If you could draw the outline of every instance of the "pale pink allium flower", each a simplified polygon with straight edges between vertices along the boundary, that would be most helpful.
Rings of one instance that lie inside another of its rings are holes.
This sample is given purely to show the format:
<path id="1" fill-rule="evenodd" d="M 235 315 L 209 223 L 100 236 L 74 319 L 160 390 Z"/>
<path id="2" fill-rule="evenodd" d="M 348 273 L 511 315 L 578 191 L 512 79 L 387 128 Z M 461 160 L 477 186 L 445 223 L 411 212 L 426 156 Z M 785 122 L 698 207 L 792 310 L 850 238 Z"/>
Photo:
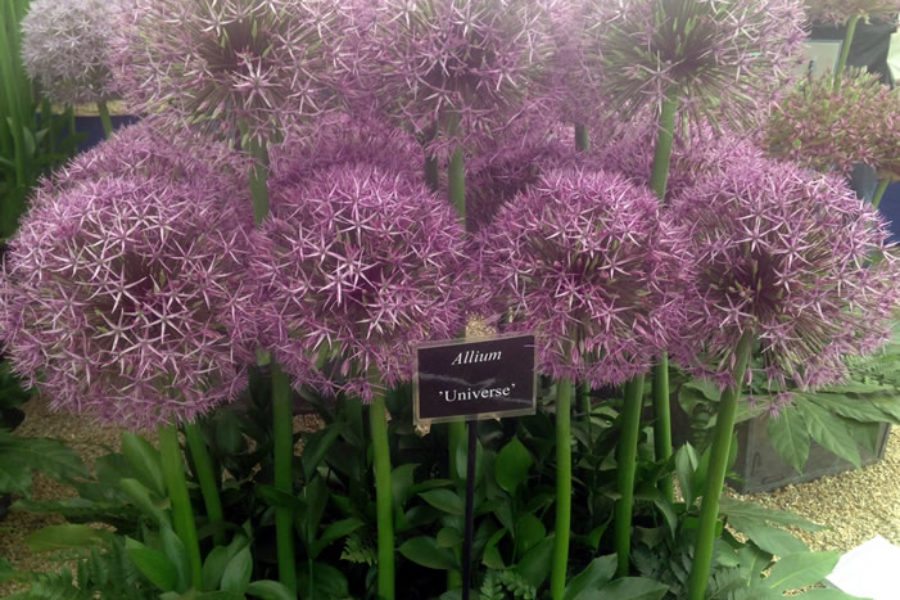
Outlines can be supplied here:
<path id="1" fill-rule="evenodd" d="M 810 21 L 842 24 L 854 17 L 862 18 L 867 20 L 872 17 L 883 18 L 895 17 L 900 10 L 900 0 L 806 0 L 806 11 Z"/>
<path id="2" fill-rule="evenodd" d="M 138 0 L 117 43 L 121 55 L 117 62 L 119 79 L 127 99 L 136 110 L 152 114 L 162 111 L 165 118 L 189 124 L 227 140 L 257 141 L 270 140 L 328 111 L 340 108 L 335 90 L 340 84 L 341 43 L 346 33 L 339 3 L 322 0 Z"/>
<path id="3" fill-rule="evenodd" d="M 326 392 L 347 392 L 368 401 L 385 388 L 411 379 L 413 364 L 412 346 L 418 342 L 453 338 L 464 324 L 465 300 L 470 285 L 465 281 L 464 232 L 448 204 L 427 191 L 424 185 L 371 164 L 353 162 L 310 171 L 306 176 L 271 185 L 272 212 L 259 231 L 252 271 L 259 282 L 258 316 L 252 317 L 265 326 L 265 344 L 279 364 L 300 384 L 311 384 Z"/>
<path id="4" fill-rule="evenodd" d="M 777 390 L 790 383 L 803 387 L 830 383 L 847 373 L 842 356 L 870 352 L 890 336 L 893 311 L 897 304 L 900 269 L 886 242 L 888 235 L 884 222 L 873 209 L 857 198 L 843 180 L 835 176 L 822 176 L 788 163 L 759 158 L 735 163 L 707 177 L 672 201 L 671 216 L 683 234 L 685 250 L 693 257 L 692 289 L 687 298 L 687 326 L 670 350 L 678 362 L 698 375 L 711 376 L 723 387 L 730 383 L 734 366 L 734 351 L 741 337 L 748 331 L 759 340 L 758 353 L 763 359 L 763 374 Z"/>
<path id="5" fill-rule="evenodd" d="M 253 223 L 248 200 L 223 177 L 177 181 L 145 174 L 115 176 L 71 183 L 58 191 L 44 187 L 11 243 L 0 282 L 0 314 L 4 347 L 17 372 L 45 392 L 54 409 L 86 413 L 99 419 L 141 428 L 177 421 L 188 421 L 234 398 L 245 383 L 245 367 L 253 358 L 253 336 L 240 331 L 238 317 L 245 309 L 252 292 L 243 279 L 249 252 L 248 235 Z"/>
<path id="6" fill-rule="evenodd" d="M 659 220 L 658 201 L 650 190 L 630 184 L 621 174 L 566 168 L 543 174 L 537 183 L 501 208 L 492 225 L 482 230 L 480 239 L 486 280 L 513 311 L 512 329 L 534 331 L 537 337 L 540 369 L 549 376 L 589 382 L 593 385 L 620 384 L 648 370 L 679 321 L 680 311 L 675 291 L 679 288 L 681 264 L 668 227 Z"/>
<path id="7" fill-rule="evenodd" d="M 599 72 L 585 74 L 585 81 L 595 78 L 600 83 L 581 101 L 594 105 L 597 98 L 605 98 L 627 116 L 637 115 L 645 106 L 657 112 L 667 97 L 676 98 L 685 112 L 698 122 L 706 120 L 742 123 L 768 104 L 772 92 L 793 69 L 797 54 L 805 38 L 802 0 L 615 0 L 593 4 L 592 18 L 586 19 L 586 66 Z"/>
<path id="8" fill-rule="evenodd" d="M 111 15 L 119 11 L 128 0 L 31 0 L 27 14 L 22 20 L 22 56 L 24 65 L 31 79 L 39 84 L 41 92 L 53 102 L 64 104 L 92 103 L 109 100 L 117 95 L 110 64 L 111 56 Z"/>
<path id="9" fill-rule="evenodd" d="M 360 76 L 382 109 L 412 128 L 433 154 L 461 145 L 471 146 L 491 137 L 543 94 L 545 63 L 553 48 L 547 8 L 551 0 L 387 0 L 376 7 L 365 6 L 372 16 L 374 31 L 359 40 L 359 51 L 370 71 Z"/>

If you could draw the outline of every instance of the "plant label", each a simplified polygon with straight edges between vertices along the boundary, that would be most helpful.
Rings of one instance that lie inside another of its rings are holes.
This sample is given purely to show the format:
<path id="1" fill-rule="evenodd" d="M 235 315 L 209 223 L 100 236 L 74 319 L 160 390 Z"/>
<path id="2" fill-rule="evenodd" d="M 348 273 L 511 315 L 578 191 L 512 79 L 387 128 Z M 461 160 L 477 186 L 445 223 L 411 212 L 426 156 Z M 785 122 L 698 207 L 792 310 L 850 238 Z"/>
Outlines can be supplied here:
<path id="1" fill-rule="evenodd" d="M 416 349 L 416 368 L 414 380 L 414 417 L 416 426 L 426 426 L 432 423 L 462 420 L 483 419 L 534 414 L 536 405 L 537 372 L 534 336 L 517 334 L 476 340 L 454 341 L 420 345 Z"/>

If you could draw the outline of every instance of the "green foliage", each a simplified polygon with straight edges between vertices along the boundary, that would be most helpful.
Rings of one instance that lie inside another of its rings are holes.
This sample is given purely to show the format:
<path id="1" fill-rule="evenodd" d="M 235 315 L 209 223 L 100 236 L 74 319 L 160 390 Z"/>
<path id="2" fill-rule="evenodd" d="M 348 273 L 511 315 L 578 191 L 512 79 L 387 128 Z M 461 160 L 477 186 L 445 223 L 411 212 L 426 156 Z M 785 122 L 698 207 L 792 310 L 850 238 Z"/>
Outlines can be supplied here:
<path id="1" fill-rule="evenodd" d="M 0 428 L 0 492 L 14 493 L 30 497 L 33 471 L 39 471 L 56 480 L 67 483 L 89 475 L 78 454 L 57 440 L 46 438 L 29 438 L 16 435 Z"/>

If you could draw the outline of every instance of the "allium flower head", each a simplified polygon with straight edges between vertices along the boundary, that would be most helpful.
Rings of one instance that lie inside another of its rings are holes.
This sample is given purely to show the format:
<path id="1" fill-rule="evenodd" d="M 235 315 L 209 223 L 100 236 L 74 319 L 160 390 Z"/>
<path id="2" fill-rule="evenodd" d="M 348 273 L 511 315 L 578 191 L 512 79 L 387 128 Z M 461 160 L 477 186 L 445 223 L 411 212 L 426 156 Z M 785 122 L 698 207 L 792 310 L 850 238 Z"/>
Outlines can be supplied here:
<path id="1" fill-rule="evenodd" d="M 508 301 L 516 316 L 513 328 L 536 332 L 541 371 L 552 376 L 590 382 L 595 386 L 621 383 L 649 369 L 657 353 L 665 346 L 667 333 L 677 324 L 679 309 L 672 295 L 680 279 L 680 260 L 673 250 L 668 229 L 658 219 L 658 202 L 649 189 L 637 187 L 618 174 L 567 168 L 542 175 L 538 183 L 499 210 L 493 224 L 481 232 L 486 277 Z"/>
<path id="2" fill-rule="evenodd" d="M 806 11 L 810 22 L 816 22 L 842 24 L 854 17 L 858 17 L 867 20 L 872 17 L 888 17 L 895 16 L 900 10 L 900 1 L 896 0 L 806 0 Z"/>
<path id="3" fill-rule="evenodd" d="M 117 64 L 123 91 L 133 107 L 143 112 L 163 114 L 229 140 L 269 140 L 294 127 L 337 107 L 336 78 L 343 70 L 335 68 L 344 34 L 340 21 L 340 4 L 323 0 L 136 0 L 137 5 L 118 45 L 122 54 Z"/>
<path id="4" fill-rule="evenodd" d="M 792 164 L 761 158 L 730 165 L 723 172 L 711 175 L 673 201 L 670 213 L 683 233 L 685 249 L 693 256 L 694 272 L 687 307 L 687 327 L 672 351 L 679 363 L 701 375 L 712 375 L 723 387 L 730 382 L 735 350 L 740 338 L 748 331 L 759 340 L 765 378 L 778 390 L 789 382 L 802 386 L 818 385 L 838 379 L 847 371 L 841 356 L 871 351 L 890 335 L 892 310 L 897 303 L 900 271 L 893 255 L 884 252 L 887 233 L 884 223 L 871 207 L 862 203 L 839 177 L 817 175 Z"/>
<path id="5" fill-rule="evenodd" d="M 326 387 L 323 391 L 345 391 L 370 401 L 383 385 L 390 386 L 412 377 L 412 345 L 426 340 L 452 338 L 464 323 L 465 299 L 463 232 L 450 207 L 419 184 L 370 164 L 354 163 L 320 169 L 285 187 L 272 185 L 272 214 L 262 225 L 252 269 L 261 279 L 260 322 L 269 324 L 266 345 L 284 369 L 298 381 Z M 327 386 L 313 370 L 316 359 L 336 365 Z"/>
<path id="6" fill-rule="evenodd" d="M 213 180 L 174 183 L 143 176 L 125 176 L 75 184 L 60 194 L 35 203 L 12 242 L 0 286 L 5 348 L 17 371 L 31 383 L 40 385 L 54 407 L 140 428 L 173 421 L 187 421 L 235 397 L 245 381 L 243 365 L 252 360 L 252 347 L 237 328 L 237 318 L 251 294 L 242 280 L 250 247 L 247 242 L 253 219 L 244 208 L 248 201 Z"/>
<path id="7" fill-rule="evenodd" d="M 90 103 L 109 100 L 117 95 L 110 68 L 112 31 L 110 14 L 118 11 L 125 0 L 31 0 L 27 14 L 22 21 L 22 55 L 24 65 L 31 79 L 39 84 L 43 93 L 53 102 L 68 104 Z"/>
<path id="8" fill-rule="evenodd" d="M 667 96 L 674 97 L 695 120 L 705 117 L 716 122 L 720 120 L 742 122 L 769 101 L 772 87 L 789 73 L 804 39 L 802 0 L 616 0 L 613 6 L 606 2 L 597 3 L 595 16 L 589 21 L 587 49 L 593 51 L 592 63 L 601 73 L 601 88 L 596 89 L 629 117 L 645 107 L 659 108 Z"/>
<path id="9" fill-rule="evenodd" d="M 846 74 L 838 91 L 833 90 L 832 75 L 805 80 L 788 94 L 773 110 L 766 128 L 763 144 L 774 156 L 783 157 L 823 172 L 834 170 L 848 174 L 855 163 L 866 163 L 890 178 L 900 178 L 900 94 L 881 84 L 876 76 L 859 71 Z"/>
<path id="10" fill-rule="evenodd" d="M 387 0 L 379 5 L 374 20 L 375 33 L 361 41 L 361 52 L 372 65 L 368 85 L 387 106 L 382 107 L 412 126 L 418 136 L 429 143 L 432 153 L 454 146 L 476 144 L 504 127 L 529 104 L 537 100 L 544 63 L 552 49 L 546 9 L 549 0 Z"/>

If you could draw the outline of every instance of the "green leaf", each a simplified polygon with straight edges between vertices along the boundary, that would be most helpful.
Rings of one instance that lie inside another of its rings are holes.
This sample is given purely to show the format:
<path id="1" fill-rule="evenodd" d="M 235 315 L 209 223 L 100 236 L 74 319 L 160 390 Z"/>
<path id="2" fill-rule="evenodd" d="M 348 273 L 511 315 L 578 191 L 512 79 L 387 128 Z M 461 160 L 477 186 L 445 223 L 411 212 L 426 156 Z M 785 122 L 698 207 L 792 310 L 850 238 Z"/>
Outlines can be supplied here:
<path id="1" fill-rule="evenodd" d="M 447 570 L 459 568 L 458 561 L 451 550 L 439 547 L 435 538 L 420 536 L 407 540 L 397 550 L 410 561 L 425 567 L 438 570 Z"/>
<path id="2" fill-rule="evenodd" d="M 307 569 L 299 569 L 299 586 L 301 591 L 300 598 L 308 598 L 318 600 L 345 600 L 350 598 L 349 587 L 346 577 L 341 571 L 326 563 L 316 562 L 313 566 L 313 580 L 311 589 L 309 574 Z"/>
<path id="3" fill-rule="evenodd" d="M 851 595 L 835 589 L 814 589 L 798 595 L 797 597 L 806 600 L 861 600 L 859 597 Z"/>
<path id="4" fill-rule="evenodd" d="M 778 525 L 795 527 L 812 532 L 819 531 L 824 528 L 792 512 L 765 508 L 754 503 L 742 501 L 723 496 L 720 500 L 720 513 L 729 519 L 740 518 L 748 520 L 752 519 L 762 523 L 770 523 Z"/>
<path id="5" fill-rule="evenodd" d="M 580 600 L 659 600 L 664 597 L 668 590 L 668 586 L 651 579 L 632 577 L 625 577 L 613 581 L 605 585 L 599 590 L 583 594 Z"/>
<path id="6" fill-rule="evenodd" d="M 149 547 L 131 538 L 126 538 L 126 552 L 138 570 L 154 585 L 163 592 L 174 591 L 178 576 L 177 570 L 164 553 Z"/>
<path id="7" fill-rule="evenodd" d="M 884 422 L 890 418 L 877 404 L 864 399 L 851 398 L 843 395 L 822 393 L 815 394 L 811 393 L 804 396 L 825 409 L 841 416 L 861 422 Z"/>
<path id="8" fill-rule="evenodd" d="M 402 510 L 402 508 L 412 495 L 411 489 L 414 484 L 414 471 L 419 466 L 415 463 L 405 463 L 393 469 L 391 476 L 391 488 L 394 504 L 398 510 Z"/>
<path id="9" fill-rule="evenodd" d="M 744 534 L 761 549 L 771 554 L 781 557 L 800 552 L 805 552 L 810 549 L 800 540 L 784 530 L 767 525 L 754 520 L 742 520 L 738 518 L 729 518 L 729 524 L 736 530 Z"/>
<path id="10" fill-rule="evenodd" d="M 202 568 L 202 581 L 204 589 L 215 589 L 220 587 L 220 583 L 226 567 L 232 555 L 229 551 L 229 548 L 224 546 L 216 546 L 205 558 Z"/>
<path id="11" fill-rule="evenodd" d="M 820 582 L 833 571 L 840 557 L 839 552 L 803 552 L 787 555 L 777 561 L 765 581 L 766 587 L 780 592 L 784 592 L 815 584 Z"/>
<path id="12" fill-rule="evenodd" d="M 583 600 L 584 593 L 610 581 L 615 575 L 617 564 L 617 558 L 615 554 L 605 556 L 593 559 L 584 570 L 569 581 L 564 594 L 563 600 Z"/>
<path id="13" fill-rule="evenodd" d="M 528 552 L 519 562 L 515 567 L 515 571 L 527 581 L 531 585 L 538 588 L 542 585 L 549 575 L 551 567 L 554 542 L 554 538 L 552 535 L 545 538 Z"/>
<path id="14" fill-rule="evenodd" d="M 37 470 L 57 481 L 68 482 L 75 478 L 89 478 L 90 474 L 77 453 L 59 441 L 47 438 L 28 438 L 15 435 L 0 429 L 0 491 L 18 493 L 30 497 L 31 480 L 30 471 Z"/>
<path id="15" fill-rule="evenodd" d="M 862 465 L 857 443 L 850 435 L 842 420 L 817 404 L 808 402 L 797 405 L 802 408 L 806 417 L 809 433 L 821 445 L 835 454 L 847 460 L 858 468 Z"/>
<path id="16" fill-rule="evenodd" d="M 683 497 L 687 506 L 692 506 L 695 499 L 697 498 L 699 490 L 695 490 L 693 484 L 693 474 L 699 464 L 699 460 L 693 447 L 689 444 L 685 444 L 676 451 L 675 456 L 676 476 L 681 488 Z"/>
<path id="17" fill-rule="evenodd" d="M 246 594 L 257 597 L 263 600 L 296 600 L 296 595 L 291 593 L 289 589 L 279 582 L 271 580 L 258 580 L 250 583 L 247 588 Z"/>
<path id="18" fill-rule="evenodd" d="M 181 540 L 169 526 L 163 526 L 160 532 L 160 537 L 163 547 L 163 551 L 175 567 L 177 574 L 177 579 L 175 585 L 175 590 L 181 592 L 186 591 L 189 585 L 189 578 L 190 566 L 186 548 Z"/>
<path id="19" fill-rule="evenodd" d="M 454 548 L 460 545 L 464 542 L 464 536 L 459 530 L 453 527 L 442 527 L 438 532 L 436 538 L 436 543 L 439 548 Z"/>
<path id="20" fill-rule="evenodd" d="M 810 437 L 804 413 L 798 410 L 796 406 L 791 406 L 782 410 L 778 417 L 770 417 L 767 422 L 767 432 L 772 446 L 785 463 L 794 467 L 798 473 L 802 473 L 802 469 L 808 458 L 810 446 Z"/>
<path id="21" fill-rule="evenodd" d="M 341 432 L 340 424 L 332 424 L 311 434 L 307 439 L 301 457 L 305 479 L 310 481 L 320 463 L 327 453 L 329 449 L 337 439 Z"/>
<path id="22" fill-rule="evenodd" d="M 159 497 L 166 497 L 167 493 L 162 468 L 160 452 L 143 438 L 131 432 L 123 432 L 122 437 L 122 452 L 138 479 L 142 483 Z"/>
<path id="23" fill-rule="evenodd" d="M 541 520 L 531 514 L 525 514 L 517 519 L 514 538 L 515 540 L 516 556 L 523 556 L 541 541 L 546 535 L 546 529 Z"/>
<path id="24" fill-rule="evenodd" d="M 517 437 L 513 437 L 497 454 L 494 467 L 495 477 L 499 486 L 510 495 L 515 494 L 516 488 L 527 479 L 529 471 L 533 463 L 533 459 L 531 455 Z"/>
<path id="25" fill-rule="evenodd" d="M 258 498 L 271 506 L 278 508 L 290 508 L 294 511 L 295 515 L 303 515 L 306 510 L 306 501 L 293 495 L 277 489 L 271 485 L 259 484 L 255 484 L 254 490 Z"/>
<path id="26" fill-rule="evenodd" d="M 309 482 L 304 491 L 306 502 L 306 510 L 302 513 L 296 515 L 298 522 L 303 523 L 306 534 L 304 541 L 308 548 L 314 545 L 314 542 L 317 536 L 319 526 L 328 502 L 328 490 L 322 477 L 316 476 Z"/>
<path id="27" fill-rule="evenodd" d="M 136 479 L 128 478 L 124 478 L 119 481 L 119 486 L 128 497 L 134 505 L 157 522 L 160 527 L 172 526 L 168 515 L 163 509 L 156 505 L 150 497 L 150 491 L 146 486 Z"/>
<path id="28" fill-rule="evenodd" d="M 500 570 L 505 568 L 505 564 L 503 560 L 497 545 L 502 538 L 506 535 L 508 529 L 501 528 L 490 537 L 486 543 L 482 555 L 482 564 L 492 569 Z"/>
<path id="29" fill-rule="evenodd" d="M 432 506 L 446 513 L 454 515 L 463 516 L 465 511 L 464 500 L 455 492 L 451 490 L 442 488 L 420 493 L 419 496 Z"/>
<path id="30" fill-rule="evenodd" d="M 66 524 L 45 527 L 34 532 L 26 538 L 26 543 L 31 551 L 36 552 L 56 551 L 57 550 L 95 546 L 101 545 L 112 536 L 109 532 L 85 525 L 79 524 Z"/>
<path id="31" fill-rule="evenodd" d="M 325 547 L 357 530 L 364 525 L 363 521 L 357 518 L 353 517 L 336 521 L 329 524 L 322 533 L 318 540 L 313 545 L 312 553 L 313 559 L 317 557 Z"/>
<path id="32" fill-rule="evenodd" d="M 221 590 L 230 591 L 242 594 L 246 591 L 252 576 L 253 564 L 252 555 L 249 546 L 244 548 L 235 554 L 228 563 L 223 574 L 221 581 Z"/>

